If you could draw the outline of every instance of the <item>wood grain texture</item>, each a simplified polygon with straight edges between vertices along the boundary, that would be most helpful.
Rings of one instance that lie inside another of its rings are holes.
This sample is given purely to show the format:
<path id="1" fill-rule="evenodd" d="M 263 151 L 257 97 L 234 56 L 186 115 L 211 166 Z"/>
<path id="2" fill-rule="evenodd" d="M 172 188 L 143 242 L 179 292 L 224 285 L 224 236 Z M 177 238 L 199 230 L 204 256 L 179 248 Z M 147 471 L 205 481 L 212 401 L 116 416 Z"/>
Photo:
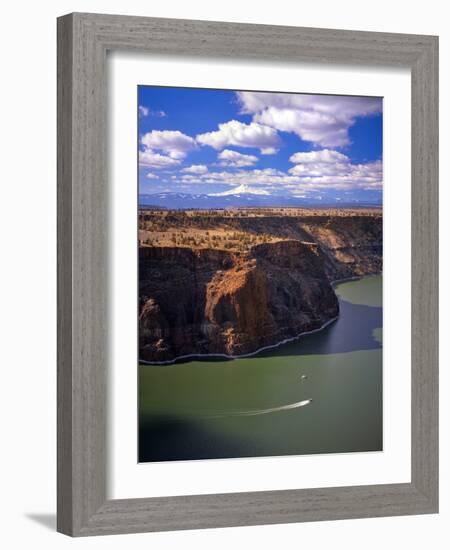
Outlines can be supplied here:
<path id="1" fill-rule="evenodd" d="M 87 14 L 71 14 L 58 19 L 58 506 L 58 531 L 75 536 L 338 519 L 438 512 L 438 361 L 437 357 L 438 311 L 438 210 L 438 42 L 437 37 L 364 32 Z M 402 484 L 121 500 L 107 500 L 107 457 L 106 453 L 108 345 L 108 185 L 106 171 L 106 51 L 124 49 L 159 54 L 226 57 L 299 62 L 401 66 L 411 68 L 412 88 L 412 482 Z"/>
<path id="2" fill-rule="evenodd" d="M 412 361 L 412 479 L 416 488 L 424 494 L 438 507 L 438 310 L 439 306 L 438 293 L 438 93 L 438 43 L 436 39 L 422 53 L 412 67 L 412 216 L 412 315 L 411 319 Z"/>
<path id="3" fill-rule="evenodd" d="M 58 213 L 57 226 L 57 276 L 58 280 L 57 303 L 58 322 L 57 327 L 57 390 L 58 394 L 57 417 L 58 442 L 57 449 L 57 530 L 70 533 L 72 522 L 73 482 L 71 473 L 72 469 L 72 386 L 71 382 L 72 370 L 72 293 L 71 285 L 72 275 L 72 233 L 71 229 L 72 209 L 72 180 L 71 176 L 72 162 L 72 103 L 71 99 L 72 79 L 72 64 L 70 54 L 72 50 L 72 20 L 68 17 L 58 20 L 58 48 L 57 71 L 58 93 L 58 123 L 57 131 L 58 135 L 57 174 L 58 179 L 57 192 Z"/>

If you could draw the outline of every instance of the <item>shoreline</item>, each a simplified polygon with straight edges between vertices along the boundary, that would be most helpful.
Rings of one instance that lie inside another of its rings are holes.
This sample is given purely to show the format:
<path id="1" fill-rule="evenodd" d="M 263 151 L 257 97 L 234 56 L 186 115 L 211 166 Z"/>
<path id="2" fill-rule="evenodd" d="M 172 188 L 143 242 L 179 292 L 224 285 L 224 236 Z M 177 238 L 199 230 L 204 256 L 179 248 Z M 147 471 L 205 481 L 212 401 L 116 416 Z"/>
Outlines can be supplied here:
<path id="1" fill-rule="evenodd" d="M 256 351 L 245 354 L 235 355 L 222 354 L 218 353 L 214 354 L 188 354 L 174 358 L 175 359 L 164 361 L 152 361 L 138 360 L 138 364 L 146 366 L 159 366 L 175 364 L 178 361 L 186 359 L 202 358 L 219 358 L 233 360 L 251 357 L 269 349 L 274 349 L 280 346 L 298 339 L 305 335 L 312 334 L 321 331 L 339 318 L 339 315 L 325 322 L 324 324 L 317 328 L 309 331 L 302 332 L 295 336 L 283 340 L 275 344 L 268 345 L 257 349 Z"/>
<path id="2" fill-rule="evenodd" d="M 295 336 L 283 340 L 275 344 L 268 345 L 257 349 L 256 351 L 245 354 L 236 355 L 220 354 L 188 354 L 177 357 L 171 360 L 163 361 L 147 361 L 138 359 L 138 365 L 149 366 L 162 366 L 173 365 L 182 360 L 200 358 L 198 359 L 211 358 L 233 360 L 246 358 L 254 356 L 264 351 L 276 348 L 299 339 L 303 336 L 321 331 L 334 322 L 339 318 L 339 313 L 337 316 L 327 321 L 322 325 L 316 329 L 302 332 Z M 346 282 L 355 281 L 367 277 L 382 275 L 380 273 L 367 274 L 367 275 L 350 277 L 329 281 L 334 290 L 335 285 Z"/>
<path id="3" fill-rule="evenodd" d="M 330 281 L 331 286 L 334 288 L 335 285 L 338 284 L 346 282 L 354 281 L 359 280 L 364 278 L 368 278 L 380 276 L 382 275 L 382 271 L 378 273 L 369 273 L 369 274 L 350 277 L 347 277 Z"/>

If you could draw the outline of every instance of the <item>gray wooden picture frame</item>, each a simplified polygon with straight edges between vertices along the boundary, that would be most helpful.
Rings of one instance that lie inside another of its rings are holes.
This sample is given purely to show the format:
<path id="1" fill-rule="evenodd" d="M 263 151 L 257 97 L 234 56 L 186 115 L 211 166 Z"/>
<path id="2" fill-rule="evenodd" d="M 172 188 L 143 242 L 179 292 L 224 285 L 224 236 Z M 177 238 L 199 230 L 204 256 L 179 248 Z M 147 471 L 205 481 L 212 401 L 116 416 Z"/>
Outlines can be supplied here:
<path id="1" fill-rule="evenodd" d="M 434 513 L 438 511 L 438 37 L 365 32 L 74 13 L 58 19 L 58 478 L 57 531 L 74 536 L 282 523 L 398 515 Z M 108 194 L 106 147 L 106 53 L 111 50 L 132 50 L 154 54 L 205 56 L 335 64 L 355 64 L 409 67 L 412 75 L 412 389 L 412 479 L 410 483 L 135 499 L 107 500 L 107 428 L 108 304 L 107 300 Z"/>

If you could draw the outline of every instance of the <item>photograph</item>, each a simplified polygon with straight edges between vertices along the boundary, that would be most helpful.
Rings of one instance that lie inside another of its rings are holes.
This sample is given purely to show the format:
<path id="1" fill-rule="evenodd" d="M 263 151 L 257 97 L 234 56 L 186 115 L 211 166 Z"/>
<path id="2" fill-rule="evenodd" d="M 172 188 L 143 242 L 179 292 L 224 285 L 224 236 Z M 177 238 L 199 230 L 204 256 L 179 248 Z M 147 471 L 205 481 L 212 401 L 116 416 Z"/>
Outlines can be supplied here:
<path id="1" fill-rule="evenodd" d="M 444 161 L 450 142 L 448 98 L 450 91 L 450 28 L 444 2 L 404 5 L 382 0 L 370 7 L 357 0 L 318 3 L 259 3 L 168 0 L 164 2 L 59 2 L 4 4 L 2 113 L 4 184 L 2 222 L 3 397 L 2 534 L 5 549 L 95 550 L 252 550 L 270 550 L 295 544 L 315 550 L 389 550 L 396 540 L 409 550 L 447 550 L 450 519 L 450 399 L 440 399 L 449 383 L 450 348 L 445 342 L 450 306 L 449 284 L 439 285 L 439 273 L 449 273 L 449 245 L 450 164 Z M 24 155 L 24 136 L 33 138 Z M 25 348 L 28 362 L 16 363 Z M 25 159 L 33 170 L 24 175 Z"/>
<path id="2" fill-rule="evenodd" d="M 146 86 L 138 86 L 138 133 L 139 349 L 138 382 L 139 462 L 380 451 L 383 447 L 382 382 L 382 182 L 382 98 Z"/>

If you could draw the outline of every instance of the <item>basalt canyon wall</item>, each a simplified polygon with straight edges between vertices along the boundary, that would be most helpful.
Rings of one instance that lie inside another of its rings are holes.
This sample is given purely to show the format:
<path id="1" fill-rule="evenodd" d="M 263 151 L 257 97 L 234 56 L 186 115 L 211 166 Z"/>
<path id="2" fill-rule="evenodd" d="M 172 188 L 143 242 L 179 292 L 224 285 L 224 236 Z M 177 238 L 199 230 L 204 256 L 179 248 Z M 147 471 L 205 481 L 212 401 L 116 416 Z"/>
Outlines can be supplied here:
<path id="1" fill-rule="evenodd" d="M 333 280 L 380 273 L 382 268 L 382 215 L 327 216 L 274 216 L 221 218 L 214 218 L 214 224 L 231 229 L 239 230 L 252 234 L 269 234 L 278 238 L 296 240 L 318 244 L 323 254 L 324 268 L 329 279 Z M 202 223 L 202 218 L 188 219 L 191 226 Z"/>
<path id="2" fill-rule="evenodd" d="M 207 354 L 243 355 L 321 327 L 339 314 L 339 304 L 331 283 L 338 279 L 382 272 L 382 216 L 354 216 L 350 217 L 304 216 L 300 218 L 288 217 L 233 218 L 222 221 L 230 228 L 255 234 L 259 232 L 272 235 L 280 239 L 275 242 L 254 245 L 244 252 L 177 246 L 142 246 L 139 250 L 139 355 L 141 360 L 152 362 L 166 362 L 185 355 Z"/>

